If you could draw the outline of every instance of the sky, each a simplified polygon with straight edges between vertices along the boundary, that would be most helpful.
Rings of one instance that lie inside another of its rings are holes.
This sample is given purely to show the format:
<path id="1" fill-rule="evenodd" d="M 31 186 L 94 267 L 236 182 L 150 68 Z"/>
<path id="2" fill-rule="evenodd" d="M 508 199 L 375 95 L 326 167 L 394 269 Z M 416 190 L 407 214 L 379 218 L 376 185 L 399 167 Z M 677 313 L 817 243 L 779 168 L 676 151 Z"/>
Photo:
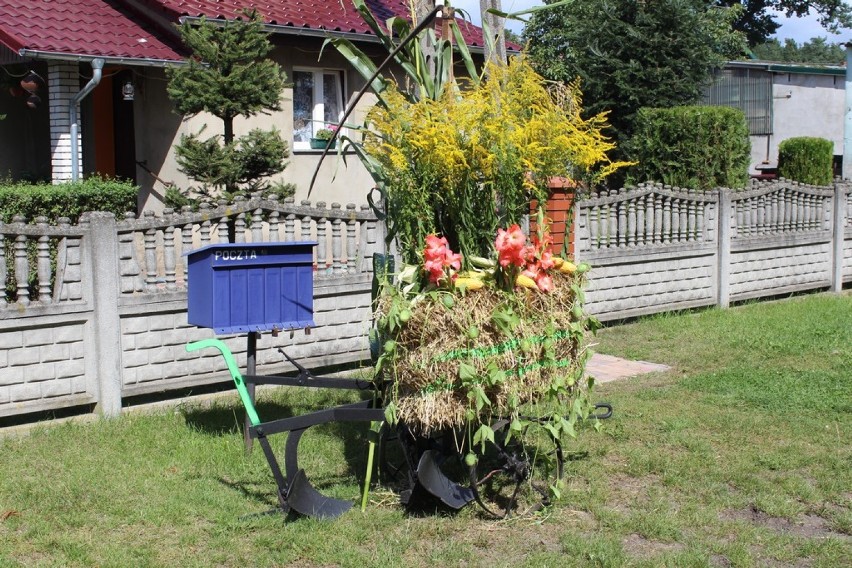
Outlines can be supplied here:
<path id="1" fill-rule="evenodd" d="M 829 43 L 843 43 L 852 41 L 852 29 L 845 29 L 838 35 L 831 34 L 822 28 L 814 16 L 802 18 L 787 18 L 782 15 L 778 19 L 782 25 L 775 36 L 783 43 L 783 39 L 790 38 L 796 40 L 799 45 L 815 37 L 826 37 Z M 535 6 L 545 4 L 540 0 L 502 0 L 502 8 L 504 12 L 520 11 Z M 480 22 L 479 0 L 451 0 L 451 4 L 468 12 L 476 25 Z M 506 26 L 519 34 L 522 30 L 523 24 L 516 21 L 509 21 Z"/>

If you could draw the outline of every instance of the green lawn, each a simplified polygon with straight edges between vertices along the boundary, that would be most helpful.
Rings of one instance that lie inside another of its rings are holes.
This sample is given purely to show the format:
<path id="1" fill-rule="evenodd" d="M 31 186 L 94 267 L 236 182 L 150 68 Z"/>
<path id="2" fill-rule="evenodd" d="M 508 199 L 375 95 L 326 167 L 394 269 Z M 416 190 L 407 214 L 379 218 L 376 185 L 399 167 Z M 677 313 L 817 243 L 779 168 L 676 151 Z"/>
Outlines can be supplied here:
<path id="1" fill-rule="evenodd" d="M 667 315 L 602 330 L 595 340 L 600 352 L 672 365 L 672 371 L 599 385 L 596 398 L 611 401 L 617 410 L 600 435 L 588 430 L 569 443 L 568 482 L 560 503 L 539 517 L 497 522 L 486 520 L 473 507 L 456 514 L 407 514 L 391 492 L 377 487 L 365 514 L 355 509 L 334 522 L 256 515 L 274 505 L 274 484 L 260 450 L 246 457 L 239 427 L 243 414 L 234 395 L 212 407 L 186 406 L 156 414 L 135 413 L 95 423 L 46 426 L 25 437 L 0 440 L 0 566 L 575 566 L 852 566 L 852 294 L 812 296 L 681 315 Z M 348 426 L 329 425 L 305 435 L 301 460 L 312 481 L 324 492 L 355 500 L 364 467 L 366 431 Z M 344 400 L 351 395 L 284 389 L 263 394 L 260 415 L 267 416 L 274 410 L 297 413 Z"/>

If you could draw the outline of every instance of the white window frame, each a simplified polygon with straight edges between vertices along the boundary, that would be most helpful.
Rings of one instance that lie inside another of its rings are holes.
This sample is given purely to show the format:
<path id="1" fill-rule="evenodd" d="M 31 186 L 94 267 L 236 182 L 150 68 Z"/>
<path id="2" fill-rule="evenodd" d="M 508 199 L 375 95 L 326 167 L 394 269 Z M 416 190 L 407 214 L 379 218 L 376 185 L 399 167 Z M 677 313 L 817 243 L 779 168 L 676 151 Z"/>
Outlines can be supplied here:
<path id="1" fill-rule="evenodd" d="M 333 74 L 338 77 L 340 88 L 337 94 L 339 110 L 336 122 L 339 123 L 345 110 L 344 100 L 346 74 L 343 69 L 293 66 L 293 72 L 309 73 L 313 74 L 313 100 L 312 119 L 313 133 L 322 128 L 327 124 L 325 117 L 324 93 L 323 76 L 329 74 Z M 295 127 L 292 139 L 293 150 L 310 150 L 310 142 L 295 141 Z M 295 104 L 295 84 L 294 86 L 294 106 Z M 338 135 L 345 133 L 345 128 Z M 295 106 L 293 110 L 295 121 Z"/>

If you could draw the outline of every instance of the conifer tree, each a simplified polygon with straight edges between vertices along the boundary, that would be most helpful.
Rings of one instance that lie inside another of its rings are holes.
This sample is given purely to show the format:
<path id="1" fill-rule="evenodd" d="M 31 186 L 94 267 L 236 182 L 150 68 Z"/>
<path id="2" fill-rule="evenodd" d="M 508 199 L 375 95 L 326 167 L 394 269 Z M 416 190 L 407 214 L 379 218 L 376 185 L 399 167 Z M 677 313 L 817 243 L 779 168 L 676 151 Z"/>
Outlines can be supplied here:
<path id="1" fill-rule="evenodd" d="M 267 58 L 272 47 L 262 27 L 262 20 L 256 11 L 246 11 L 245 18 L 220 24 L 203 19 L 198 24 L 184 23 L 180 29 L 182 39 L 192 53 L 185 65 L 168 69 L 167 74 L 169 81 L 167 91 L 178 112 L 188 117 L 207 112 L 220 119 L 223 125 L 223 135 L 201 139 L 202 134 L 207 125 L 198 132 L 182 136 L 176 148 L 177 161 L 181 171 L 202 184 L 201 193 L 208 193 L 212 190 L 224 190 L 230 194 L 254 191 L 271 187 L 266 178 L 284 170 L 289 152 L 287 144 L 276 129 L 267 130 L 255 129 L 240 137 L 234 136 L 234 120 L 238 117 L 248 118 L 257 114 L 280 110 L 280 100 L 285 78 L 278 64 Z M 276 189 L 281 193 L 292 193 L 292 189 L 279 185 Z"/>

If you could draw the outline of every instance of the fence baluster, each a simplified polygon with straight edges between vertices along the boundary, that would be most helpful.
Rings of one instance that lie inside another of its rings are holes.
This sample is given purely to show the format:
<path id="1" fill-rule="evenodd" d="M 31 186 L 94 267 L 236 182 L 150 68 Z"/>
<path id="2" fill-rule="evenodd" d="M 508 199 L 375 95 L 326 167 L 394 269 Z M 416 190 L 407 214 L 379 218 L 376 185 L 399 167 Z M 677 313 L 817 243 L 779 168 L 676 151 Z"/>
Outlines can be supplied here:
<path id="1" fill-rule="evenodd" d="M 178 229 L 172 225 L 163 229 L 164 266 L 165 272 L 165 278 L 166 290 L 172 291 L 177 288 L 176 281 L 176 261 L 175 238 L 175 234 Z M 163 216 L 171 216 L 172 211 L 166 209 Z"/>
<path id="2" fill-rule="evenodd" d="M 778 194 L 777 191 L 767 196 L 768 222 L 767 220 L 768 232 L 773 233 L 777 232 L 778 226 Z"/>
<path id="3" fill-rule="evenodd" d="M 276 210 L 269 213 L 269 242 L 280 242 L 279 226 L 280 224 L 280 212 Z"/>
<path id="4" fill-rule="evenodd" d="M 318 243 L 317 250 L 317 267 L 320 274 L 325 274 L 328 268 L 327 257 L 327 250 L 326 227 L 327 219 L 325 215 L 321 215 L 317 222 L 317 239 Z M 324 210 L 326 207 L 326 203 L 321 201 L 316 204 L 317 209 Z"/>
<path id="5" fill-rule="evenodd" d="M 181 230 L 181 256 L 178 257 L 178 262 L 183 275 L 183 288 L 187 287 L 189 278 L 187 263 L 185 259 L 184 255 L 193 249 L 193 223 L 186 223 Z M 182 214 L 187 215 L 192 212 L 187 209 L 182 209 Z"/>
<path id="6" fill-rule="evenodd" d="M 663 203 L 663 219 L 662 238 L 662 242 L 667 244 L 671 242 L 670 237 L 672 229 L 672 207 L 671 198 L 665 195 Z"/>
<path id="7" fill-rule="evenodd" d="M 246 216 L 245 212 L 238 214 L 235 221 L 234 228 L 235 226 L 234 243 L 246 243 Z"/>
<path id="8" fill-rule="evenodd" d="M 224 216 L 219 219 L 217 229 L 217 233 L 218 239 L 221 244 L 229 243 L 230 241 L 228 233 L 228 216 Z"/>
<path id="9" fill-rule="evenodd" d="M 332 274 L 339 274 L 342 270 L 341 258 L 342 256 L 341 216 L 342 212 L 340 203 L 333 202 L 331 206 L 332 222 Z"/>
<path id="10" fill-rule="evenodd" d="M 632 247 L 636 245 L 636 225 L 637 225 L 635 200 L 631 198 L 627 205 L 627 246 Z"/>
<path id="11" fill-rule="evenodd" d="M 784 188 L 780 197 L 780 214 L 781 228 L 782 232 L 789 232 L 791 228 L 791 208 L 790 206 L 791 194 L 789 189 Z"/>
<path id="12" fill-rule="evenodd" d="M 156 282 L 157 278 L 156 253 L 156 230 L 152 228 L 147 230 L 144 237 L 145 258 L 146 270 L 146 292 L 157 292 Z M 145 217 L 153 216 L 153 211 L 145 211 Z"/>
<path id="13" fill-rule="evenodd" d="M 800 192 L 794 192 L 794 227 L 797 232 L 803 230 L 803 225 L 804 207 L 802 195 Z"/>
<path id="14" fill-rule="evenodd" d="M 37 245 L 37 270 L 38 292 L 38 301 L 43 304 L 51 304 L 51 282 L 50 241 L 48 235 L 42 235 L 38 238 Z M 40 216 L 35 219 L 37 226 L 42 229 L 46 229 L 48 225 L 46 217 Z"/>
<path id="15" fill-rule="evenodd" d="M 303 217 L 300 224 L 299 240 L 310 240 L 311 238 L 312 217 L 308 211 Z M 311 208 L 311 202 L 308 200 L 303 200 L 300 202 L 302 207 L 307 208 Z M 317 227 L 318 229 L 318 222 Z"/>
<path id="16" fill-rule="evenodd" d="M 813 228 L 812 219 L 812 196 L 805 193 L 804 198 L 804 226 L 805 230 L 810 230 Z"/>
<path id="17" fill-rule="evenodd" d="M 596 205 L 591 208 L 585 210 L 585 216 L 588 221 L 589 237 L 589 246 L 593 249 L 600 249 L 600 244 L 601 234 L 599 225 L 600 221 L 600 205 Z"/>
<path id="18" fill-rule="evenodd" d="M 27 255 L 27 237 L 24 235 L 18 235 L 14 242 L 15 273 L 17 296 L 17 303 L 27 307 L 30 303 L 30 295 L 28 286 L 29 272 L 29 263 Z"/>
<path id="19" fill-rule="evenodd" d="M 654 244 L 660 244 L 662 241 L 662 231 L 664 214 L 663 203 L 663 199 L 661 194 L 655 192 L 654 197 L 654 217 L 653 240 Z"/>
<path id="20" fill-rule="evenodd" d="M 612 248 L 617 247 L 618 219 L 617 218 L 617 203 L 612 202 L 607 205 L 607 216 L 608 220 L 607 235 L 607 247 Z M 614 195 L 614 190 L 610 190 L 610 195 Z"/>
<path id="21" fill-rule="evenodd" d="M 254 210 L 251 220 L 251 227 L 252 243 L 259 243 L 263 241 L 262 220 L 262 209 L 258 208 Z"/>
<path id="22" fill-rule="evenodd" d="M 363 273 L 372 271 L 372 257 L 370 253 L 376 252 L 376 246 L 378 239 L 377 228 L 377 221 L 371 219 L 361 223 L 362 239 L 363 246 L 359 254 L 361 261 L 358 270 Z M 361 205 L 361 212 L 366 214 L 370 212 L 370 205 Z"/>
<path id="23" fill-rule="evenodd" d="M 295 224 L 296 216 L 294 213 L 290 213 L 285 216 L 284 225 L 284 229 L 285 233 L 284 240 L 290 242 L 295 240 Z M 285 206 L 290 206 L 294 205 L 294 199 L 288 196 L 285 200 Z"/>
<path id="24" fill-rule="evenodd" d="M 348 219 L 348 228 L 347 249 L 346 254 L 347 262 L 345 271 L 351 274 L 355 273 L 357 248 L 356 240 L 357 222 L 355 218 L 356 205 L 351 203 L 346 205 Z"/>

